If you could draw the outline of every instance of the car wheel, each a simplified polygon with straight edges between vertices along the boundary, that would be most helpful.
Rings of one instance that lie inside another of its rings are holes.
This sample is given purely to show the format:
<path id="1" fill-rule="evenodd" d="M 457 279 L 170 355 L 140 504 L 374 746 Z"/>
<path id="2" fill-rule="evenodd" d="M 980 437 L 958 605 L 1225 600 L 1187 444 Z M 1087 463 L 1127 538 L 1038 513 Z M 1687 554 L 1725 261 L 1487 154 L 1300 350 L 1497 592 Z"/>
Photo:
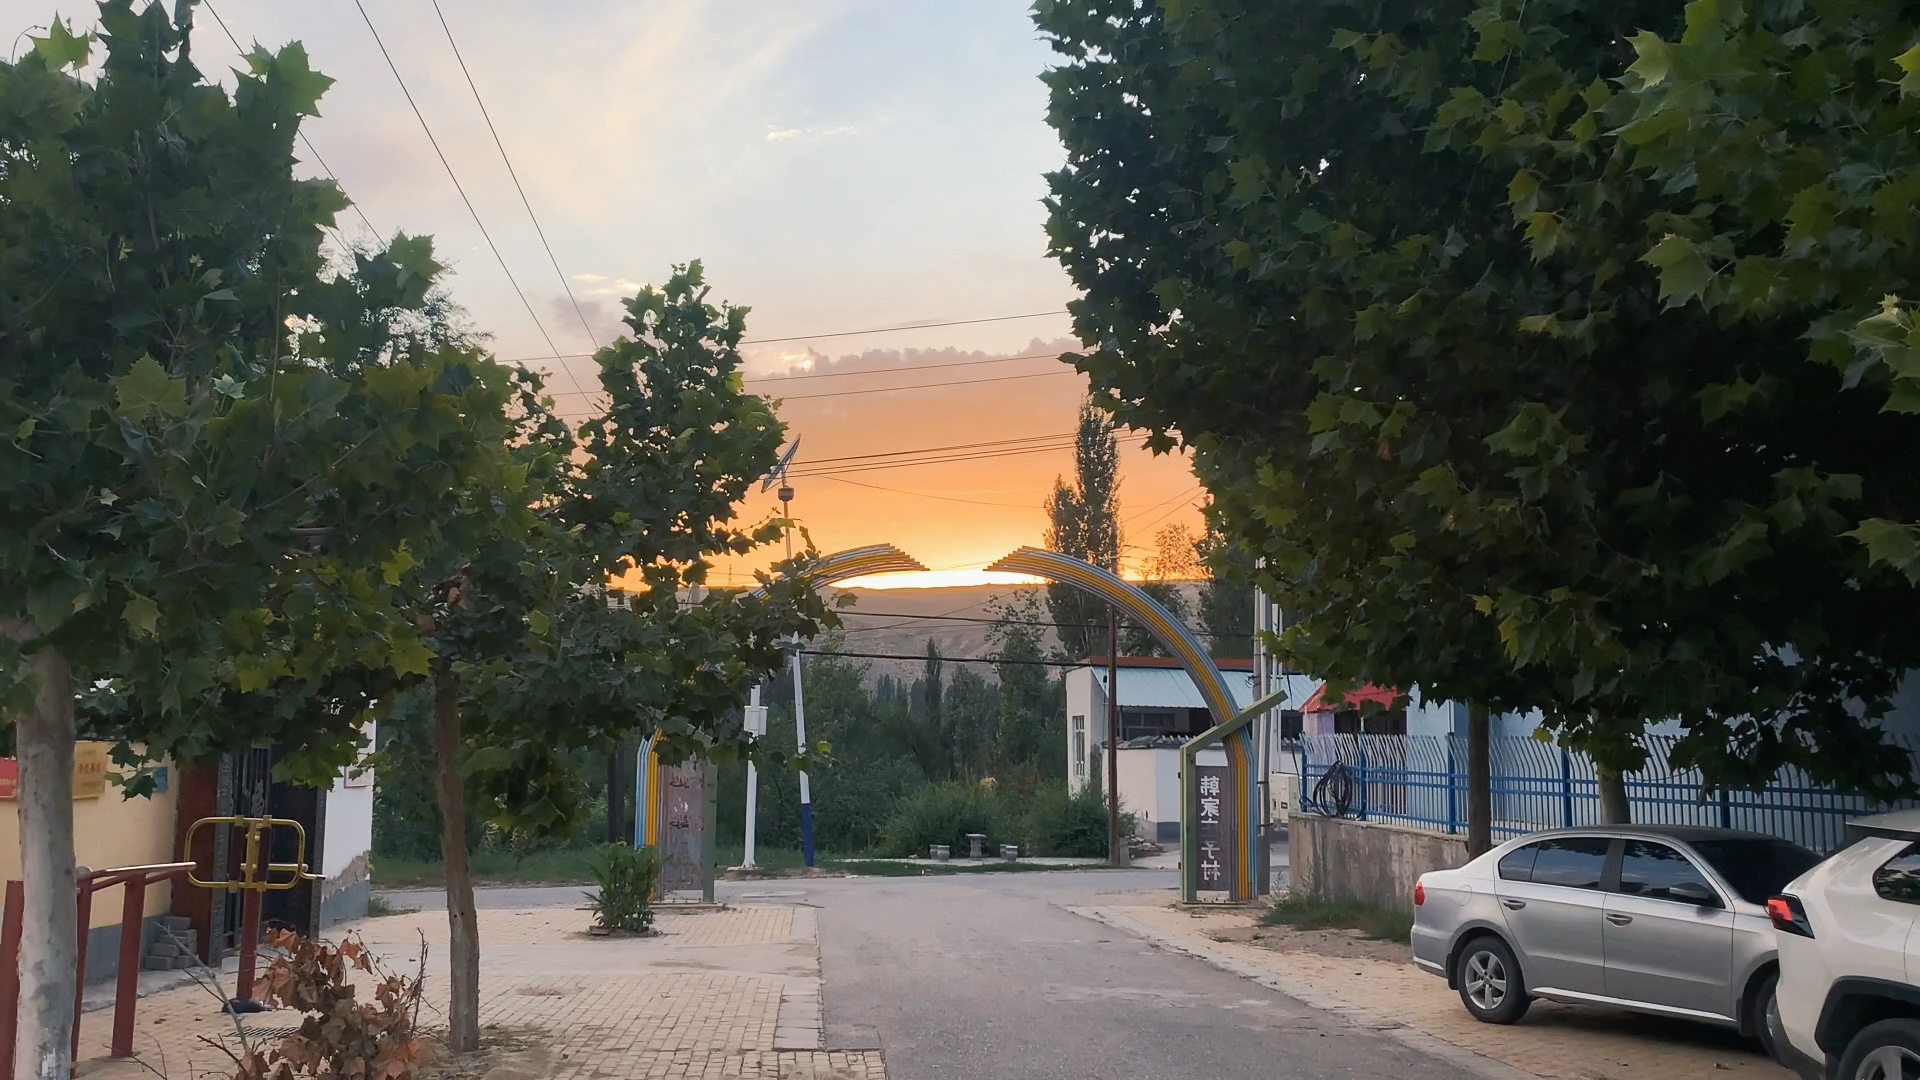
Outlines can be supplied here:
<path id="1" fill-rule="evenodd" d="M 1784 1063 L 1781 1050 L 1785 1042 L 1779 1011 L 1777 994 L 1778 974 L 1774 972 L 1766 975 L 1754 995 L 1750 1025 L 1766 1054 L 1775 1061 Z"/>
<path id="2" fill-rule="evenodd" d="M 1455 980 L 1462 1001 L 1469 1013 L 1482 1022 L 1497 1024 L 1512 1024 L 1525 1016 L 1531 1002 L 1526 990 L 1519 966 L 1510 948 L 1501 939 L 1491 936 L 1473 938 L 1461 949 L 1456 959 Z"/>
<path id="3" fill-rule="evenodd" d="M 1850 1040 L 1841 1059 L 1838 1076 L 1844 1080 L 1901 1080 L 1920 1075 L 1920 1021 L 1896 1019 L 1874 1023 L 1863 1029 Z"/>

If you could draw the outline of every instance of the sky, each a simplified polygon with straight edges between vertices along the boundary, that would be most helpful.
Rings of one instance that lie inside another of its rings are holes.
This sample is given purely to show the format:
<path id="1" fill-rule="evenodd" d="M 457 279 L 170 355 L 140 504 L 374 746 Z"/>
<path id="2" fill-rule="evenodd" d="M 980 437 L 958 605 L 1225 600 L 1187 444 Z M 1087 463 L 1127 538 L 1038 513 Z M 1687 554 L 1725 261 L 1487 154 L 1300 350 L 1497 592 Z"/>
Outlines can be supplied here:
<path id="1" fill-rule="evenodd" d="M 619 332 L 620 297 L 693 257 L 703 260 L 716 297 L 750 307 L 748 341 L 744 350 L 749 388 L 782 399 L 780 414 L 798 437 L 792 512 L 823 552 L 890 541 L 939 571 L 911 584 L 976 584 L 981 565 L 1042 536 L 1042 499 L 1072 463 L 1067 441 L 1086 382 L 1056 358 L 1076 347 L 1064 309 L 1076 290 L 1044 249 L 1044 173 L 1062 162 L 1039 77 L 1050 57 L 1027 17 L 1027 0 L 808 0 L 578 0 L 542 5 L 491 0 L 441 0 L 445 29 L 431 0 L 360 0 L 446 159 L 445 167 L 354 1 L 215 0 L 211 8 L 243 44 L 303 42 L 315 68 L 338 80 L 305 130 L 320 160 L 303 160 L 302 171 L 333 174 L 356 204 L 339 222 L 348 235 L 429 233 L 452 270 L 448 285 L 500 357 L 547 369 L 562 412 L 584 412 L 593 344 Z M 1199 488 L 1183 460 L 1149 455 L 1123 432 L 1121 510 L 1133 565 L 1167 523 L 1198 525 Z M 59 15 L 91 28 L 95 6 L 73 0 L 0 0 L 0 27 L 19 33 Z M 193 54 L 202 71 L 231 85 L 238 54 L 201 3 Z M 995 456 L 885 468 L 927 457 L 903 452 L 964 445 Z M 475 100 L 476 88 L 546 239 L 542 242 Z M 855 331 L 969 320 L 994 321 L 877 333 Z M 771 495 L 742 507 L 749 518 L 773 511 Z"/>

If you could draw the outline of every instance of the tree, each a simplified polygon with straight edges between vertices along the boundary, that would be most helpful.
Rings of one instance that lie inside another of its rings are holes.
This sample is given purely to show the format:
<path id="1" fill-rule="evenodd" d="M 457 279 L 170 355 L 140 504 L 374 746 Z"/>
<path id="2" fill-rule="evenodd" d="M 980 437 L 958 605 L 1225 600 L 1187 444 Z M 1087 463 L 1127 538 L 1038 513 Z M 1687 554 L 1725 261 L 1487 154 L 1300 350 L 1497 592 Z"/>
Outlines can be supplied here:
<path id="1" fill-rule="evenodd" d="M 405 627 L 355 638 L 350 658 L 334 634 L 311 635 L 311 593 L 286 588 L 332 550 L 377 544 L 402 525 L 387 508 L 427 478 L 410 471 L 409 444 L 459 422 L 470 375 L 437 357 L 358 363 L 345 345 L 380 327 L 382 311 L 424 303 L 417 246 L 403 237 L 332 276 L 321 253 L 323 230 L 347 203 L 332 182 L 294 179 L 293 138 L 331 81 L 311 71 L 301 46 L 251 53 L 231 99 L 190 62 L 188 5 L 171 21 L 157 4 L 135 14 L 129 0 L 110 0 L 99 8 L 107 61 L 93 83 L 80 78 L 94 40 L 57 22 L 18 62 L 0 66 L 0 133 L 9 166 L 0 172 L 0 415 L 0 501 L 10 513 L 0 541 L 0 705 L 12 721 L 21 764 L 21 842 L 26 901 L 17 1059 L 37 1077 L 66 1077 L 77 935 L 70 785 L 77 687 L 89 690 L 89 733 L 124 743 L 123 754 L 202 762 L 229 746 L 276 740 L 290 751 L 281 774 L 296 780 L 330 776 L 355 754 L 366 681 L 340 672 L 393 676 L 421 661 L 418 635 Z M 266 707 L 238 716 L 221 707 L 236 690 L 266 691 Z M 363 586 L 358 580 L 329 586 L 339 597 Z M 349 507 L 365 511 L 358 520 L 325 514 Z M 319 692 L 337 708 L 306 708 Z"/>
<path id="2" fill-rule="evenodd" d="M 1911 600 L 1911 582 L 1869 565 L 1846 531 L 1912 505 L 1915 482 L 1875 450 L 1911 439 L 1911 423 L 1807 360 L 1801 340 L 1820 313 L 1790 303 L 1744 323 L 1702 311 L 1662 273 L 1687 252 L 1652 232 L 1693 229 L 1693 173 L 1635 170 L 1633 147 L 1656 135 L 1689 141 L 1691 96 L 1647 107 L 1609 88 L 1630 61 L 1633 30 L 1679 37 L 1683 15 L 1657 4 L 1331 3 L 1296 10 L 1203 0 L 1167 10 L 1117 2 L 1042 4 L 1038 17 L 1069 61 L 1048 76 L 1070 163 L 1053 177 L 1052 246 L 1089 295 L 1075 310 L 1099 400 L 1162 447 L 1194 445 L 1226 531 L 1267 565 L 1260 580 L 1290 614 L 1286 645 L 1296 662 L 1337 679 L 1383 682 L 1492 709 L 1541 707 L 1549 727 L 1597 756 L 1609 817 L 1625 812 L 1619 777 L 1642 761 L 1641 726 L 1668 717 L 1685 726 L 1675 764 L 1703 766 L 1709 784 L 1761 782 L 1783 763 L 1802 763 L 1821 778 L 1891 795 L 1912 783 L 1874 726 L 1902 672 L 1920 659 L 1915 632 L 1872 614 Z M 1697 38 L 1723 41 L 1719 15 L 1697 3 L 1684 18 Z M 1784 25 L 1820 16 L 1766 4 L 1736 17 Z M 1199 69 L 1234 72 L 1233 79 L 1190 79 Z M 1793 247 L 1764 228 L 1751 241 Z M 1746 285 L 1772 291 L 1758 265 Z"/>
<path id="3" fill-rule="evenodd" d="M 1065 778 L 1067 769 L 1065 735 L 1061 727 L 1065 717 L 1064 684 L 1051 676 L 1044 662 L 1042 605 L 1037 591 L 1022 591 L 1010 599 L 998 601 L 988 609 L 996 620 L 988 629 L 990 651 L 1001 688 L 994 735 L 993 768 L 996 773 L 1023 766 L 1036 769 L 1043 778 Z"/>
<path id="4" fill-rule="evenodd" d="M 1088 402 L 1081 407 L 1076 431 L 1074 483 L 1059 478 L 1045 506 L 1050 521 L 1044 540 L 1049 549 L 1067 554 L 1109 571 L 1118 572 L 1121 541 L 1118 513 L 1118 449 L 1110 422 Z M 1102 601 L 1073 585 L 1055 583 L 1047 585 L 1047 604 L 1056 628 L 1062 657 L 1077 661 L 1106 650 L 1107 608 Z"/>
<path id="5" fill-rule="evenodd" d="M 539 828 L 561 827 L 574 816 L 570 753 L 585 748 L 607 749 L 650 735 L 663 762 L 748 756 L 778 768 L 792 755 L 746 737 L 737 719 L 751 686 L 781 671 L 790 637 L 812 638 L 831 616 L 800 572 L 809 556 L 780 563 L 755 592 L 718 592 L 695 599 L 717 557 L 747 555 L 780 537 L 786 522 L 775 519 L 744 526 L 736 522 L 739 501 L 775 463 L 785 430 L 768 402 L 745 391 L 738 374 L 746 308 L 710 305 L 702 266 L 677 266 L 662 289 L 644 289 L 626 302 L 631 333 L 596 354 L 606 406 L 580 427 L 581 461 L 565 431 L 536 399 L 520 403 L 521 437 L 511 441 L 521 487 L 503 490 L 496 477 L 462 506 L 487 538 L 475 547 L 445 546 L 441 565 L 425 573 L 433 638 L 432 731 L 450 924 L 451 997 L 449 1043 L 462 1053 L 478 1044 L 478 937 L 465 847 L 467 794 L 476 791 L 493 820 Z M 604 599 L 605 585 L 620 581 L 630 605 L 613 609 Z"/>
<path id="6" fill-rule="evenodd" d="M 1199 590 L 1197 605 L 1198 621 L 1208 637 L 1207 643 L 1213 656 L 1221 658 L 1247 658 L 1253 656 L 1255 590 L 1253 584 L 1255 566 L 1209 516 L 1205 534 L 1193 542 L 1195 557 L 1205 576 Z"/>

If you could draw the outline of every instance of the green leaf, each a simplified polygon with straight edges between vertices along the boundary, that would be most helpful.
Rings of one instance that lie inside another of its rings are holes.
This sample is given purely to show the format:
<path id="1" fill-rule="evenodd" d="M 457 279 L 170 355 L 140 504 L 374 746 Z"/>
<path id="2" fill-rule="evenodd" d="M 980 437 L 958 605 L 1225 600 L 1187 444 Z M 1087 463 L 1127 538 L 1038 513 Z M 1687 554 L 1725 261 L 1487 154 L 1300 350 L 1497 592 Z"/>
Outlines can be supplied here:
<path id="1" fill-rule="evenodd" d="M 1920 44 L 1916 44 L 1895 58 L 1894 62 L 1904 73 L 1898 84 L 1902 97 L 1913 96 L 1920 93 Z"/>
<path id="2" fill-rule="evenodd" d="M 157 636 L 157 626 L 160 614 L 157 606 L 153 600 L 140 594 L 135 594 L 127 601 L 122 613 L 123 620 L 142 637 L 153 638 Z"/>
<path id="3" fill-rule="evenodd" d="M 1642 261 L 1657 268 L 1660 276 L 1659 297 L 1666 301 L 1666 308 L 1680 307 L 1690 300 L 1700 298 L 1714 274 L 1692 241 L 1676 234 L 1668 234 L 1642 257 Z"/>
<path id="4" fill-rule="evenodd" d="M 319 116 L 318 101 L 335 81 L 311 69 L 309 59 L 303 45 L 296 41 L 282 48 L 275 57 L 268 74 L 268 84 L 284 89 L 294 111 L 301 116 Z"/>
<path id="5" fill-rule="evenodd" d="M 406 546 L 402 545 L 387 559 L 381 563 L 382 578 L 389 586 L 398 586 L 402 583 L 404 574 L 416 565 L 416 561 Z"/>
<path id="6" fill-rule="evenodd" d="M 17 441 L 25 442 L 31 438 L 37 426 L 37 422 L 34 418 L 30 417 L 20 422 L 16 430 L 15 437 Z"/>
<path id="7" fill-rule="evenodd" d="M 1637 76 L 1645 88 L 1652 88 L 1662 83 L 1669 77 L 1671 62 L 1671 45 L 1651 31 L 1642 31 L 1629 39 L 1639 59 L 1627 69 L 1628 74 Z"/>
<path id="8" fill-rule="evenodd" d="M 46 37 L 31 37 L 35 54 L 57 70 L 68 67 L 81 68 L 87 63 L 94 38 L 91 32 L 76 36 L 72 34 L 65 21 L 55 18 Z"/>
<path id="9" fill-rule="evenodd" d="M 419 637 L 407 637 L 391 643 L 388 665 L 396 675 L 426 675 L 430 673 L 433 653 Z"/>
<path id="10" fill-rule="evenodd" d="M 538 610 L 530 611 L 527 617 L 529 626 L 535 636 L 545 636 L 550 628 L 550 617 L 545 613 Z"/>
<path id="11" fill-rule="evenodd" d="M 186 386 L 184 382 L 170 378 L 164 368 L 151 357 L 143 357 L 130 368 L 127 374 L 112 380 L 116 391 L 119 413 L 130 419 L 139 420 L 155 413 L 170 417 L 184 411 L 186 406 Z"/>
<path id="12" fill-rule="evenodd" d="M 508 748 L 495 745 L 475 747 L 467 753 L 461 764 L 460 771 L 463 776 L 471 776 L 477 773 L 502 771 L 511 767 L 514 763 L 514 754 Z"/>
<path id="13" fill-rule="evenodd" d="M 1545 334 L 1549 336 L 1560 336 L 1561 330 L 1557 314 L 1552 313 L 1538 315 L 1526 316 L 1519 320 L 1519 328 L 1524 332 Z"/>
<path id="14" fill-rule="evenodd" d="M 1865 545 L 1871 562 L 1888 566 L 1901 572 L 1911 580 L 1920 582 L 1920 528 L 1884 519 L 1866 519 L 1855 529 L 1845 534 Z"/>

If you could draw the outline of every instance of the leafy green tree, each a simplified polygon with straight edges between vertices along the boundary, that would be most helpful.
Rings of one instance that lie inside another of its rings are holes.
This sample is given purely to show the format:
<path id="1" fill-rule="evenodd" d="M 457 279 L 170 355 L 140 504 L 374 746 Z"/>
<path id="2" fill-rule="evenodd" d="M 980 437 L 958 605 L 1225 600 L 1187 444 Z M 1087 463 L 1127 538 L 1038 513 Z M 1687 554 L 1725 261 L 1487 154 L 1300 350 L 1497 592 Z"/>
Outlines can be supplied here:
<path id="1" fill-rule="evenodd" d="M 329 777 L 354 754 L 370 686 L 422 668 L 428 654 L 410 626 L 366 626 L 374 598 L 365 579 L 316 581 L 306 572 L 352 549 L 378 549 L 410 528 L 391 508 L 440 474 L 415 472 L 416 446 L 460 428 L 464 412 L 490 393 L 456 357 L 362 357 L 352 345 L 389 324 L 384 313 L 424 304 L 423 247 L 404 238 L 332 275 L 321 250 L 323 231 L 347 202 L 331 182 L 295 179 L 293 138 L 331 81 L 311 70 L 301 46 L 251 53 L 231 98 L 190 63 L 186 5 L 173 22 L 158 4 L 135 13 L 130 0 L 108 0 L 98 14 L 108 59 L 93 82 L 81 77 L 94 41 L 59 22 L 16 62 L 0 65 L 0 234 L 0 502 L 7 514 L 0 543 L 0 704 L 11 721 L 21 767 L 20 818 L 26 901 L 17 1059 L 35 1077 L 67 1076 L 76 942 L 71 784 L 77 686 L 89 690 L 88 732 L 124 743 L 122 754 L 204 762 L 230 746 L 275 741 L 291 752 L 282 773 L 296 780 Z M 457 474 L 472 447 L 458 439 L 428 456 Z M 227 712 L 231 693 L 262 692 L 259 709 Z M 353 626 L 322 626 L 316 610 L 346 611 Z"/>
<path id="2" fill-rule="evenodd" d="M 1044 540 L 1047 547 L 1117 573 L 1122 540 L 1119 521 L 1117 445 L 1111 424 L 1090 402 L 1081 406 L 1076 431 L 1074 483 L 1059 478 L 1045 505 L 1049 520 Z M 1077 661 L 1106 651 L 1108 611 L 1104 602 L 1075 586 L 1056 582 L 1046 587 L 1047 603 L 1064 658 Z"/>
<path id="3" fill-rule="evenodd" d="M 1219 658 L 1247 658 L 1253 656 L 1255 590 L 1253 584 L 1255 565 L 1227 536 L 1209 514 L 1206 532 L 1194 542 L 1196 559 L 1205 572 L 1197 598 L 1198 623 L 1208 636 L 1206 643 L 1212 655 Z"/>
<path id="4" fill-rule="evenodd" d="M 1664 138 L 1716 156 L 1692 117 L 1712 111 L 1713 66 L 1691 69 L 1687 91 L 1649 105 L 1628 43 L 1692 39 L 1733 66 L 1793 65 L 1802 35 L 1841 34 L 1839 17 L 1795 6 L 1522 3 L 1321 4 L 1299 9 L 1202 0 L 1166 8 L 1092 0 L 1041 4 L 1037 16 L 1068 60 L 1049 76 L 1069 164 L 1053 177 L 1053 247 L 1089 295 L 1076 309 L 1082 338 L 1102 345 L 1080 361 L 1119 420 L 1195 446 L 1227 531 L 1267 564 L 1262 580 L 1288 611 L 1293 659 L 1335 679 L 1385 682 L 1490 708 L 1541 706 L 1549 727 L 1597 755 L 1610 817 L 1625 812 L 1618 776 L 1641 761 L 1636 736 L 1648 719 L 1676 718 L 1686 727 L 1677 763 L 1702 765 L 1710 783 L 1758 783 L 1784 763 L 1805 764 L 1819 777 L 1889 795 L 1912 783 L 1873 723 L 1920 650 L 1914 630 L 1876 615 L 1913 599 L 1909 581 L 1873 566 L 1846 533 L 1863 520 L 1902 520 L 1916 481 L 1877 450 L 1912 438 L 1911 421 L 1807 358 L 1806 339 L 1823 312 L 1762 273 L 1670 275 L 1707 223 L 1757 247 L 1794 251 L 1792 200 L 1749 202 L 1747 224 L 1713 209 L 1725 187 L 1682 165 L 1659 177 L 1634 148 Z M 1727 128 L 1767 146 L 1847 142 L 1837 113 L 1765 104 L 1801 92 L 1819 98 L 1826 65 L 1873 63 L 1831 44 L 1780 86 L 1751 78 Z M 1691 304 L 1702 278 L 1766 294 L 1765 314 L 1741 320 Z M 1728 23 L 1770 28 L 1736 63 Z M 1764 176 L 1795 158 L 1766 150 Z M 1892 89 L 1857 90 L 1884 105 Z"/>
<path id="5" fill-rule="evenodd" d="M 989 608 L 997 621 L 989 627 L 990 655 L 996 660 L 995 671 L 1000 687 L 998 714 L 994 731 L 993 766 L 996 773 L 1020 767 L 1034 768 L 1044 778 L 1060 779 L 1066 776 L 1064 685 L 1040 662 L 1046 660 L 1041 623 L 1042 602 L 1038 591 L 1026 590 Z"/>

